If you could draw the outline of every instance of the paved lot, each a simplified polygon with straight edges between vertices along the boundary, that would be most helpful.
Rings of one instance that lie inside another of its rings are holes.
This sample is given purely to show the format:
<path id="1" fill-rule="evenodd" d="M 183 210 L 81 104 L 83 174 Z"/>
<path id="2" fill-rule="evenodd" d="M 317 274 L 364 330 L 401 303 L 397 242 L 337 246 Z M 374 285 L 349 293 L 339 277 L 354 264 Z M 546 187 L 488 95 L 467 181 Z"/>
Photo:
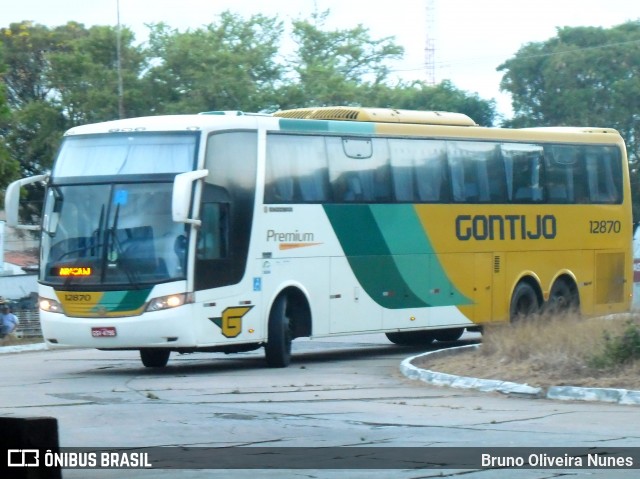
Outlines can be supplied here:
<path id="1" fill-rule="evenodd" d="M 583 403 L 507 397 L 498 394 L 436 387 L 405 378 L 398 369 L 401 360 L 422 351 L 388 344 L 383 334 L 327 340 L 295 342 L 295 359 L 288 369 L 265 369 L 261 351 L 228 356 L 217 354 L 172 355 L 168 368 L 160 370 L 145 369 L 135 352 L 106 352 L 91 350 L 43 351 L 0 355 L 3 372 L 0 388 L 0 416 L 52 416 L 58 419 L 61 447 L 95 447 L 204 446 L 211 447 L 245 445 L 276 447 L 302 446 L 449 447 L 634 447 L 640 445 L 640 407 L 611 404 Z M 539 470 L 340 470 L 184 470 L 65 470 L 63 478 L 181 477 L 292 478 L 417 478 L 462 476 L 466 479 L 580 477 L 599 478 L 638 477 L 638 470 Z M 471 335 L 457 345 L 472 342 L 478 337 Z"/>

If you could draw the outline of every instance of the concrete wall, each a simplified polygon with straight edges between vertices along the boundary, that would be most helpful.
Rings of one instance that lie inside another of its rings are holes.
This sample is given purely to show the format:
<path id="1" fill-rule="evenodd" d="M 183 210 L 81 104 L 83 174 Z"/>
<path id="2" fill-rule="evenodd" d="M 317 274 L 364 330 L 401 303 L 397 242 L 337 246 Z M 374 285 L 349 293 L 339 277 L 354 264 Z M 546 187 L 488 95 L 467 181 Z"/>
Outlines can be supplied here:
<path id="1" fill-rule="evenodd" d="M 37 278 L 37 274 L 20 274 L 22 275 L 0 276 L 0 296 L 1 296 L 7 299 L 16 300 L 28 296 L 33 293 L 37 293 L 38 289 Z"/>

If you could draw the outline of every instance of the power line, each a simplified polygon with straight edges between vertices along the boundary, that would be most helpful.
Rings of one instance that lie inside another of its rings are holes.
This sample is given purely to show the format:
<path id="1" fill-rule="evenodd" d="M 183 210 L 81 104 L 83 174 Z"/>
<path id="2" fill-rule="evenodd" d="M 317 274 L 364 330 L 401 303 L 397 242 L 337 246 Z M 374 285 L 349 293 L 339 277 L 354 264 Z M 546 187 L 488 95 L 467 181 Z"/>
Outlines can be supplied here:
<path id="1" fill-rule="evenodd" d="M 616 42 L 599 45 L 584 47 L 579 47 L 560 51 L 544 53 L 535 54 L 522 56 L 520 58 L 526 59 L 530 58 L 534 58 L 554 56 L 563 55 L 569 53 L 573 53 L 585 51 L 602 49 L 611 47 L 629 45 L 636 44 L 640 44 L 640 39 L 636 40 L 632 40 L 623 42 Z"/>

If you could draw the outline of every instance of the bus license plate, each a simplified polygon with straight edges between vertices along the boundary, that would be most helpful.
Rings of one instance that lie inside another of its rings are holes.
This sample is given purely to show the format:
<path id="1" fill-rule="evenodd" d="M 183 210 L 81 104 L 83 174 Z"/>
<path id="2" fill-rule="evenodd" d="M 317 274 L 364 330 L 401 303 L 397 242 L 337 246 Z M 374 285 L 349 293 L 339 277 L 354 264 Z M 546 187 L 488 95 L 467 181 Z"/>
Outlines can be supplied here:
<path id="1" fill-rule="evenodd" d="M 93 337 L 113 337 L 117 336 L 116 328 L 114 327 L 92 327 L 91 331 Z"/>

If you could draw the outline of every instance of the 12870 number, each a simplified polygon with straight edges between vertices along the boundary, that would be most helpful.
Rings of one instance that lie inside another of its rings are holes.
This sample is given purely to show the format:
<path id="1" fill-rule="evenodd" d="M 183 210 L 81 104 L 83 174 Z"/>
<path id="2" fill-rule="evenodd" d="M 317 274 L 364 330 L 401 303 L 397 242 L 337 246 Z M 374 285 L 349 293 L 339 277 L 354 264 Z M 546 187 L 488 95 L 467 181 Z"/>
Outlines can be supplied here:
<path id="1" fill-rule="evenodd" d="M 604 220 L 596 221 L 593 220 L 589 221 L 590 229 L 590 234 L 595 234 L 620 233 L 621 229 L 621 222 L 617 220 Z"/>

